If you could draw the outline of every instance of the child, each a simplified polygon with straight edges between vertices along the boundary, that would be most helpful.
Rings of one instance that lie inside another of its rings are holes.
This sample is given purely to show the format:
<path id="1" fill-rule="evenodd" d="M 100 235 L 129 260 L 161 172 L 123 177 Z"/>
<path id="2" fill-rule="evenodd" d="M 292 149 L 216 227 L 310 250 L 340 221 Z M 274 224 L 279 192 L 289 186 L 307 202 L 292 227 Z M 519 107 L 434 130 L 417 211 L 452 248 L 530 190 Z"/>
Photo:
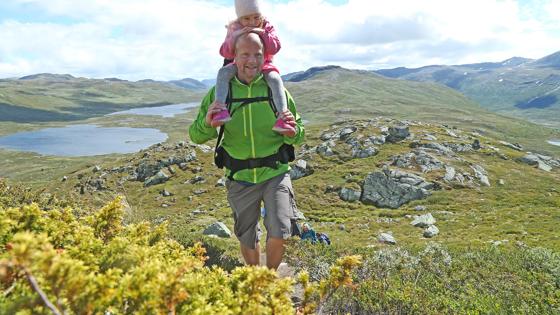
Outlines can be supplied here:
<path id="1" fill-rule="evenodd" d="M 235 41 L 241 35 L 250 32 L 257 33 L 261 38 L 264 44 L 264 60 L 262 72 L 267 83 L 271 89 L 273 101 L 279 114 L 278 119 L 272 129 L 277 132 L 283 135 L 289 135 L 295 133 L 295 126 L 284 121 L 284 113 L 288 110 L 287 105 L 287 101 L 281 77 L 278 70 L 272 63 L 273 56 L 278 52 L 281 47 L 280 42 L 271 23 L 261 15 L 259 7 L 258 0 L 235 0 L 235 6 L 238 19 L 231 22 L 227 27 L 228 31 L 225 40 L 220 49 L 220 54 L 225 58 L 223 67 L 219 70 L 217 78 L 216 89 L 215 103 L 225 104 L 228 91 L 229 82 L 237 73 L 237 68 L 233 61 L 235 53 Z M 212 116 L 212 121 L 211 125 L 214 127 L 220 126 L 231 119 L 228 110 L 222 110 Z"/>

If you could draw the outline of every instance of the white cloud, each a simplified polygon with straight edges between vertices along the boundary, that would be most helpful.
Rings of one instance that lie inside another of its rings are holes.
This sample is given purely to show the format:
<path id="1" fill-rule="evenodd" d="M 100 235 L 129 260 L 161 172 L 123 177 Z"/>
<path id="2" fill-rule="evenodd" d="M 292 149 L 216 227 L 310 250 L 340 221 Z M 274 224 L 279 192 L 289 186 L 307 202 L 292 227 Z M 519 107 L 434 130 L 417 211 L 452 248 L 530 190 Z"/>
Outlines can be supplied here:
<path id="1" fill-rule="evenodd" d="M 283 47 L 274 60 L 283 73 L 302 70 L 312 66 L 334 64 L 363 69 L 403 66 L 420 66 L 433 63 L 454 64 L 467 62 L 498 61 L 514 56 L 539 58 L 560 48 L 560 1 L 549 1 L 543 8 L 532 8 L 538 13 L 530 13 L 513 0 L 484 0 L 458 1 L 428 0 L 418 1 L 396 0 L 389 1 L 349 0 L 347 4 L 333 5 L 321 0 L 294 0 L 287 3 L 263 3 L 263 11 L 276 27 Z M 16 19 L 0 21 L 0 77 L 15 76 L 41 72 L 69 73 L 82 76 L 103 77 L 174 79 L 185 77 L 212 78 L 221 64 L 218 49 L 225 34 L 224 25 L 235 16 L 233 7 L 221 6 L 209 1 L 185 0 L 12 0 L 36 8 L 53 17 L 51 23 L 21 23 Z M 72 24 L 56 24 L 58 17 L 70 18 L 78 22 Z"/>

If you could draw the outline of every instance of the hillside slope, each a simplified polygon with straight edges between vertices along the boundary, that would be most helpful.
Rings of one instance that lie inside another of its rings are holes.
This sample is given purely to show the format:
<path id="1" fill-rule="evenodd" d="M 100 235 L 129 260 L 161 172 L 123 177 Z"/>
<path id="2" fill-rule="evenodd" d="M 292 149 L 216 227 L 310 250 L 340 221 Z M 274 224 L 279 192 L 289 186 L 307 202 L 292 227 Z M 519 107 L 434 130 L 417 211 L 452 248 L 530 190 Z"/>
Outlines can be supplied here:
<path id="1" fill-rule="evenodd" d="M 406 68 L 384 69 L 375 72 L 388 77 L 417 81 L 440 83 L 461 92 L 484 107 L 496 112 L 519 117 L 550 126 L 560 127 L 560 51 L 537 60 L 515 57 L 501 62 L 458 65 L 437 65 L 411 69 Z"/>
<path id="2" fill-rule="evenodd" d="M 327 68 L 315 72 L 299 83 L 287 82 L 286 86 L 295 98 L 304 118 L 312 124 L 333 122 L 337 119 L 374 117 L 378 115 L 384 115 L 404 119 L 414 119 L 444 123 L 470 129 L 475 129 L 487 134 L 513 142 L 518 142 L 536 151 L 553 152 L 560 152 L 559 148 L 546 143 L 546 139 L 559 138 L 560 132 L 522 120 L 499 115 L 483 108 L 454 90 L 437 84 L 393 79 L 363 71 L 340 68 Z"/>
<path id="3" fill-rule="evenodd" d="M 193 101 L 200 98 L 201 91 L 185 89 L 168 83 L 150 82 L 133 82 L 117 79 L 95 79 L 77 78 L 70 75 L 38 74 L 15 79 L 0 79 L 0 121 L 22 123 L 28 123 L 58 121 L 77 121 L 135 107 L 154 106 Z"/>

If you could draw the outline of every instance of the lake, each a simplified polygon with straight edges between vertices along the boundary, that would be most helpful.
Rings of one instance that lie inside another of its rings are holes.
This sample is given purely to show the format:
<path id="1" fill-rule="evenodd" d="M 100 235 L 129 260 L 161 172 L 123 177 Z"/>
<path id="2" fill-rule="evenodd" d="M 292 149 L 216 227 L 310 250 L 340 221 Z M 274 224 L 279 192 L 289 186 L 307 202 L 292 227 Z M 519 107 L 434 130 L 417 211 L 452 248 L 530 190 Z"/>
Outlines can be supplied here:
<path id="1" fill-rule="evenodd" d="M 201 104 L 197 103 L 180 103 L 182 104 L 164 105 L 166 106 L 149 107 L 135 108 L 123 111 L 115 112 L 105 116 L 118 115 L 144 115 L 161 116 L 166 118 L 170 118 L 182 113 L 186 113 L 190 109 L 198 107 Z"/>
<path id="2" fill-rule="evenodd" d="M 157 129 L 147 128 L 112 127 L 99 127 L 95 125 L 73 125 L 60 128 L 47 128 L 39 130 L 27 132 L 22 132 L 5 136 L 0 138 L 0 148 L 22 151 L 34 152 L 44 155 L 49 155 L 73 157 L 82 156 L 90 156 L 117 153 L 131 153 L 136 152 L 149 146 L 166 140 L 168 135 Z"/>
<path id="3" fill-rule="evenodd" d="M 551 140 L 547 141 L 548 143 L 556 146 L 560 146 L 560 139 L 553 139 L 555 140 Z"/>

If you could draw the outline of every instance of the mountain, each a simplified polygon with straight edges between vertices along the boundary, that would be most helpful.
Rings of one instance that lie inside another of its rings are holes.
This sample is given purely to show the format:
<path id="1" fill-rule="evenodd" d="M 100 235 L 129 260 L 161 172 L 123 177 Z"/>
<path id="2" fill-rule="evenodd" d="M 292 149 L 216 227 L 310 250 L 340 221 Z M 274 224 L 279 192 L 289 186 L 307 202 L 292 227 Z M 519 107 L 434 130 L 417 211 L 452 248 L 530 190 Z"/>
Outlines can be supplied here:
<path id="1" fill-rule="evenodd" d="M 560 51 L 537 60 L 515 57 L 499 62 L 493 62 L 458 65 L 434 65 L 411 69 L 407 68 L 382 69 L 374 72 L 387 77 L 416 81 L 439 83 L 459 91 L 471 99 L 479 103 L 486 108 L 499 113 L 511 115 L 554 127 L 560 127 Z"/>
<path id="2" fill-rule="evenodd" d="M 5 122 L 27 123 L 57 121 L 76 121 L 98 116 L 102 116 L 109 113 L 136 107 L 156 106 L 198 100 L 201 94 L 200 89 L 187 89 L 171 84 L 152 81 L 132 82 L 115 78 L 97 79 L 77 78 L 67 74 L 53 74 L 44 73 L 22 77 L 17 79 L 6 79 L 0 80 L 0 121 Z"/>
<path id="3" fill-rule="evenodd" d="M 197 80 L 189 78 L 183 78 L 185 79 L 168 81 L 170 83 L 176 86 L 187 89 L 196 90 L 206 90 L 207 88 L 206 84 Z"/>
<path id="4" fill-rule="evenodd" d="M 298 82 L 306 80 L 323 71 L 335 69 L 339 69 L 342 67 L 334 65 L 333 65 L 329 65 L 327 66 L 317 67 L 313 67 L 305 71 L 303 71 L 292 73 L 282 76 L 283 80 L 285 81 L 294 82 Z"/>
<path id="5" fill-rule="evenodd" d="M 560 51 L 558 52 L 557 52 L 537 60 L 533 62 L 533 66 L 534 65 L 541 67 L 550 67 L 558 69 L 560 69 Z"/>

